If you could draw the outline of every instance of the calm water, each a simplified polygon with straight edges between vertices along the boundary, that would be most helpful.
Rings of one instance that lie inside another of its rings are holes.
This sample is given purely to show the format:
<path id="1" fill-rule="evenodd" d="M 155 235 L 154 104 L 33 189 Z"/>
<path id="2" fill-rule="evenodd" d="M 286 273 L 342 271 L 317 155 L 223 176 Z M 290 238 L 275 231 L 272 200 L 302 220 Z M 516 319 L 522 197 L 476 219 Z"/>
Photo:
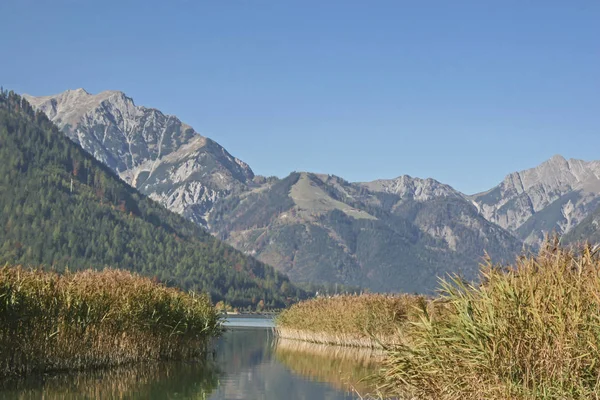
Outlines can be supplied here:
<path id="1" fill-rule="evenodd" d="M 229 330 L 218 342 L 212 360 L 205 362 L 152 363 L 85 373 L 52 375 L 7 383 L 0 387 L 0 399 L 160 399 L 203 399 L 220 400 L 239 399 L 288 400 L 301 399 L 311 400 L 322 399 L 335 400 L 360 398 L 352 393 L 352 388 L 356 388 L 363 394 L 369 391 L 369 385 L 359 380 L 376 372 L 379 354 L 367 351 L 346 350 L 339 348 L 314 345 L 293 341 L 275 340 L 272 331 L 272 321 L 253 318 L 233 318 L 227 323 Z"/>

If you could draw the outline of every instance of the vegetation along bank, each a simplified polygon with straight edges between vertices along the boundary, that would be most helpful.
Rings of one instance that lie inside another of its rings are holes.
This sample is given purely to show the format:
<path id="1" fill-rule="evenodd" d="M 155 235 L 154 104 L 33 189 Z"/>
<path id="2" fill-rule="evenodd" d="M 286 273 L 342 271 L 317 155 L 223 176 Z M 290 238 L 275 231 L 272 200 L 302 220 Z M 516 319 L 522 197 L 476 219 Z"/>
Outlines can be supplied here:
<path id="1" fill-rule="evenodd" d="M 6 266 L 0 269 L 0 376 L 109 366 L 147 360 L 186 359 L 203 356 L 211 339 L 220 334 L 222 329 L 219 316 L 207 295 L 189 294 L 128 272 L 108 269 L 100 272 L 90 270 L 60 274 L 24 268 Z"/>
<path id="2" fill-rule="evenodd" d="M 469 284 L 456 279 L 445 283 L 442 294 L 436 301 L 444 305 L 442 312 L 432 316 L 422 311 L 420 321 L 410 325 L 407 336 L 410 340 L 388 352 L 383 387 L 391 392 L 404 393 L 423 399 L 587 399 L 598 398 L 600 385 L 600 258 L 590 245 L 578 250 L 560 248 L 556 242 L 546 244 L 537 256 L 524 256 L 518 259 L 513 267 L 503 268 L 487 264 L 483 267 L 481 284 Z"/>
<path id="3" fill-rule="evenodd" d="M 596 399 L 600 390 L 600 259 L 597 251 L 590 246 L 574 249 L 561 248 L 557 242 L 547 242 L 538 255 L 522 255 L 512 266 L 482 265 L 480 284 L 469 283 L 457 278 L 447 279 L 438 297 L 429 299 L 411 296 L 399 297 L 376 295 L 324 298 L 307 301 L 293 306 L 278 318 L 278 333 L 284 337 L 349 345 L 373 345 L 372 337 L 380 337 L 387 346 L 378 389 L 388 396 L 404 398 L 435 399 Z"/>
<path id="4" fill-rule="evenodd" d="M 276 320 L 276 328 L 278 336 L 282 338 L 302 340 L 315 343 L 332 344 L 344 346 L 365 347 L 377 348 L 399 343 L 402 339 L 402 327 L 410 320 L 416 309 L 427 306 L 428 302 L 425 296 L 405 295 L 365 294 L 361 295 L 341 295 L 320 297 L 295 304 L 281 313 Z"/>

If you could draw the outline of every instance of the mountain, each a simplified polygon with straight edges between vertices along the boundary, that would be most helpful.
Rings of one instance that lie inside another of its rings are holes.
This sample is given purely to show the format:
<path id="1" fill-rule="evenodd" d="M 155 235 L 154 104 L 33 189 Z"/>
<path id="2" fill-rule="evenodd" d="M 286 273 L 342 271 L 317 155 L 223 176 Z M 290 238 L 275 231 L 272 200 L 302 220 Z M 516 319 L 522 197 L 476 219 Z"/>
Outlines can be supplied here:
<path id="1" fill-rule="evenodd" d="M 235 247 L 284 272 L 297 282 L 338 283 L 388 291 L 430 291 L 437 286 L 438 278 L 452 272 L 462 273 L 466 277 L 474 277 L 485 250 L 496 261 L 511 261 L 521 249 L 522 243 L 508 232 L 485 219 L 469 198 L 450 187 L 432 179 L 421 179 L 403 176 L 396 179 L 352 184 L 339 177 L 302 172 L 280 179 L 255 176 L 249 166 L 232 156 L 215 142 L 202 136 L 173 116 L 166 116 L 157 110 L 138 106 L 122 92 L 109 91 L 94 95 L 79 89 L 47 97 L 26 96 L 35 108 L 42 111 L 63 129 L 66 135 L 117 173 L 125 181 L 170 209 L 209 229 L 212 233 Z"/>
<path id="2" fill-rule="evenodd" d="M 562 237 L 562 242 L 568 244 L 588 242 L 596 245 L 600 245 L 600 207 L 599 207 L 585 218 L 573 229 L 568 232 L 567 234 Z"/>
<path id="3" fill-rule="evenodd" d="M 399 196 L 402 199 L 410 199 L 418 201 L 428 201 L 439 197 L 458 198 L 465 198 L 462 194 L 448 185 L 443 184 L 431 178 L 426 179 L 416 178 L 405 175 L 394 179 L 381 179 L 370 182 L 360 183 L 360 185 L 374 192 L 387 193 Z"/>
<path id="4" fill-rule="evenodd" d="M 219 241 L 197 225 L 170 211 L 144 196 L 121 180 L 109 169 L 67 138 L 43 113 L 34 111 L 28 103 L 16 94 L 2 91 L 0 95 L 0 207 L 0 263 L 14 263 L 51 266 L 58 270 L 108 266 L 135 271 L 184 288 L 209 292 L 214 301 L 224 300 L 235 306 L 255 306 L 262 300 L 266 305 L 280 307 L 304 294 L 292 286 L 287 278 L 270 267 Z"/>
<path id="5" fill-rule="evenodd" d="M 199 134 L 175 117 L 164 114 L 156 109 L 136 106 L 131 98 L 118 91 L 106 91 L 93 96 L 81 88 L 64 92 L 55 96 L 37 97 L 23 95 L 33 107 L 42 111 L 73 141 L 117 173 L 126 182 L 170 209 L 205 227 L 207 215 L 215 202 L 222 197 L 244 191 L 253 185 L 254 174 L 248 165 L 232 156 L 217 143 Z"/>
<path id="6" fill-rule="evenodd" d="M 449 186 L 430 178 L 426 179 L 414 178 L 405 175 L 393 180 L 380 180 L 359 184 L 375 193 L 379 201 L 374 204 L 415 224 L 421 231 L 445 241 L 450 250 L 461 254 L 469 259 L 477 259 L 485 250 L 492 259 L 500 261 L 511 261 L 515 254 L 522 249 L 522 243 L 516 239 L 505 230 L 485 219 L 478 211 L 465 195 Z"/>
<path id="7" fill-rule="evenodd" d="M 485 192 L 469 196 L 485 218 L 512 232 L 527 243 L 534 245 L 541 243 L 545 234 L 555 232 L 559 234 L 566 234 L 580 223 L 600 205 L 600 161 L 567 160 L 558 155 L 534 168 L 509 174 L 499 185 Z"/>
<path id="8" fill-rule="evenodd" d="M 495 261 L 512 260 L 521 249 L 521 243 L 506 231 L 483 218 L 472 204 L 452 188 L 432 180 L 423 180 L 404 177 L 389 182 L 350 183 L 336 176 L 297 172 L 281 180 L 275 180 L 259 189 L 224 199 L 216 204 L 209 222 L 216 234 L 236 247 L 283 271 L 294 281 L 340 282 L 351 285 L 360 285 L 378 291 L 430 292 L 437 286 L 439 278 L 451 273 L 459 273 L 469 279 L 475 278 L 486 249 Z"/>

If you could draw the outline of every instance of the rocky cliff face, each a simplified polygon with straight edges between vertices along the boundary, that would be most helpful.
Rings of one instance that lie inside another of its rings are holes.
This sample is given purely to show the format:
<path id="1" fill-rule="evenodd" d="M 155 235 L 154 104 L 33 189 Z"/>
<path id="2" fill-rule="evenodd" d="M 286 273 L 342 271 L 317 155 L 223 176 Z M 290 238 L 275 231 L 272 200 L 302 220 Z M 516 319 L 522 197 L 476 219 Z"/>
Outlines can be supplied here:
<path id="1" fill-rule="evenodd" d="M 215 202 L 224 196 L 246 190 L 253 185 L 254 174 L 248 165 L 232 156 L 222 147 L 212 140 L 202 136 L 173 116 L 166 115 L 156 109 L 136 106 L 131 98 L 118 91 L 106 91 L 93 96 L 82 89 L 67 91 L 57 95 L 42 97 L 24 96 L 34 107 L 46 113 L 50 119 L 60 127 L 71 140 L 115 171 L 128 183 L 175 212 L 179 213 L 206 227 L 207 216 Z"/>
<path id="2" fill-rule="evenodd" d="M 485 218 L 511 231 L 520 238 L 531 244 L 539 244 L 545 235 L 554 231 L 560 234 L 567 233 L 576 226 L 600 204 L 600 161 L 587 162 L 573 159 L 567 160 L 560 156 L 556 156 L 534 168 L 508 175 L 503 182 L 489 191 L 470 196 L 470 198 Z"/>
<path id="3" fill-rule="evenodd" d="M 444 241 L 450 250 L 480 260 L 484 250 L 496 260 L 510 261 L 514 254 L 519 251 L 520 242 L 505 230 L 485 219 L 465 195 L 447 185 L 430 178 L 426 179 L 415 178 L 405 175 L 391 180 L 381 180 L 358 184 L 372 191 L 380 201 L 379 205 L 394 214 L 405 218 L 415 225 L 422 231 L 436 238 Z"/>
<path id="4" fill-rule="evenodd" d="M 398 196 L 402 199 L 410 199 L 418 201 L 426 201 L 441 197 L 463 198 L 463 195 L 448 185 L 443 184 L 431 178 L 425 179 L 411 177 L 406 174 L 395 179 L 383 180 L 378 180 L 358 184 L 372 191 L 377 192 L 390 193 Z"/>

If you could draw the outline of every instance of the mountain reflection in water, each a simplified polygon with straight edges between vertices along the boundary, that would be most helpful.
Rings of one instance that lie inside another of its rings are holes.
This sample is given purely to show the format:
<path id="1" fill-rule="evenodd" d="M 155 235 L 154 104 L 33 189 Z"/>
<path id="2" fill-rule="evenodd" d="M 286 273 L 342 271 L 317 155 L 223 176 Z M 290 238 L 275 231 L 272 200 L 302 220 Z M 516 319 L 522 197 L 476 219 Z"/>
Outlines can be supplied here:
<path id="1" fill-rule="evenodd" d="M 103 370 L 48 375 L 0 383 L 0 399 L 165 399 L 202 399 L 219 400 L 242 399 L 270 400 L 319 399 L 337 400 L 358 399 L 351 388 L 355 388 L 363 394 L 369 391 L 368 384 L 360 380 L 376 372 L 378 355 L 372 352 L 357 351 L 276 339 L 270 329 L 231 328 L 219 341 L 211 361 L 202 362 L 162 362 L 133 365 Z"/>

